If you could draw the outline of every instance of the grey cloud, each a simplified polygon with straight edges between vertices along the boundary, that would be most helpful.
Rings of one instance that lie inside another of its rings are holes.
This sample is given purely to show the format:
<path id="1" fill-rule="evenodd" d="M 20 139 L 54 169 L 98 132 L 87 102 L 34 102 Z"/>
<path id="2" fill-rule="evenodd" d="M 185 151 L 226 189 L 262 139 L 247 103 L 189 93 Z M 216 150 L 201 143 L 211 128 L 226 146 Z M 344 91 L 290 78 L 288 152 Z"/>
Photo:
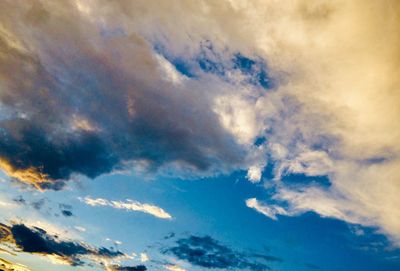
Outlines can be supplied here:
<path id="1" fill-rule="evenodd" d="M 91 178 L 120 169 L 135 161 L 146 165 L 147 169 L 154 171 L 166 165 L 174 164 L 191 168 L 200 173 L 220 171 L 242 162 L 243 152 L 232 136 L 221 127 L 217 116 L 210 107 L 209 92 L 218 90 L 203 90 L 201 84 L 195 80 L 176 85 L 163 79 L 155 53 L 143 38 L 134 33 L 112 37 L 104 37 L 100 28 L 83 17 L 73 5 L 65 3 L 44 3 L 39 6 L 23 7 L 7 2 L 0 13 L 0 20 L 3 24 L 0 34 L 0 76 L 1 80 L 0 103 L 7 113 L 0 120 L 0 158 L 2 168 L 12 177 L 33 185 L 40 189 L 62 189 L 66 181 L 77 173 Z M 20 24 L 14 24 L 22 16 Z"/>
<path id="2" fill-rule="evenodd" d="M 145 271 L 147 270 L 146 266 L 142 265 L 137 265 L 139 266 L 112 266 L 108 268 L 112 270 L 110 271 Z"/>
<path id="3" fill-rule="evenodd" d="M 14 224 L 10 226 L 4 224 L 0 224 L 0 243 L 5 243 L 12 244 L 24 252 L 48 256 L 55 255 L 65 262 L 74 266 L 83 265 L 85 256 L 95 256 L 107 259 L 125 256 L 122 252 L 108 249 L 103 247 L 95 248 L 81 242 L 68 241 L 64 240 L 60 240 L 58 236 L 53 236 L 42 229 L 37 227 L 30 227 L 23 224 Z"/>
<path id="4" fill-rule="evenodd" d="M 209 236 L 199 236 L 191 235 L 190 237 L 178 239 L 175 244 L 161 251 L 165 254 L 169 254 L 173 255 L 179 259 L 184 260 L 196 266 L 212 269 L 212 268 L 227 269 L 237 269 L 259 271 L 266 270 L 270 270 L 269 264 L 275 262 L 280 262 L 283 260 L 273 256 L 256 253 L 248 253 L 234 250 Z"/>

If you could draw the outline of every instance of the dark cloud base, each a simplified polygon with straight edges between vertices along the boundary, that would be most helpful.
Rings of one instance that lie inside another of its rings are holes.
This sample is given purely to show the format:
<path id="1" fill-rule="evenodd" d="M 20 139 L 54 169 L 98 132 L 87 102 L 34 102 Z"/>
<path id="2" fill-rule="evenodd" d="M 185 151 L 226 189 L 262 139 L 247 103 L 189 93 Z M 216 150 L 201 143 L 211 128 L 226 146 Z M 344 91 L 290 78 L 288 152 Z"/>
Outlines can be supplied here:
<path id="1" fill-rule="evenodd" d="M 179 86 L 165 80 L 153 47 L 137 33 L 126 34 L 122 31 L 117 37 L 104 35 L 108 30 L 85 21 L 73 3 L 53 4 L 36 2 L 30 5 L 21 6 L 12 2 L 5 2 L 0 11 L 0 23 L 4 29 L 0 33 L 0 78 L 1 82 L 0 107 L 5 113 L 0 119 L 0 167 L 13 178 L 33 185 L 39 189 L 62 189 L 66 181 L 79 174 L 92 178 L 120 169 L 137 162 L 153 173 L 163 167 L 189 168 L 193 173 L 201 176 L 229 169 L 241 164 L 244 156 L 244 150 L 222 126 L 210 103 L 210 99 L 196 80 L 191 81 Z"/>
<path id="2" fill-rule="evenodd" d="M 0 224 L 0 242 L 3 243 L 14 244 L 19 249 L 24 252 L 42 255 L 55 255 L 73 266 L 78 266 L 84 264 L 83 260 L 85 256 L 97 256 L 101 258 L 113 258 L 120 257 L 124 255 L 122 252 L 109 249 L 104 247 L 94 248 L 86 244 L 77 242 L 60 240 L 58 236 L 52 236 L 42 229 L 37 227 L 29 227 L 23 224 L 15 224 L 8 226 L 4 224 Z"/>
<path id="3" fill-rule="evenodd" d="M 215 268 L 222 269 L 237 269 L 259 271 L 270 270 L 268 263 L 275 262 L 282 262 L 282 259 L 272 256 L 260 254 L 248 253 L 234 250 L 227 246 L 222 244 L 216 240 L 209 236 L 197 236 L 191 235 L 190 237 L 178 239 L 173 246 L 160 250 L 165 254 L 169 254 L 173 255 L 179 259 L 184 260 L 196 266 L 211 269 Z"/>
<path id="4" fill-rule="evenodd" d="M 137 265 L 139 266 L 115 266 L 111 267 L 111 270 L 114 271 L 145 271 L 147 270 L 146 266 L 142 265 Z"/>

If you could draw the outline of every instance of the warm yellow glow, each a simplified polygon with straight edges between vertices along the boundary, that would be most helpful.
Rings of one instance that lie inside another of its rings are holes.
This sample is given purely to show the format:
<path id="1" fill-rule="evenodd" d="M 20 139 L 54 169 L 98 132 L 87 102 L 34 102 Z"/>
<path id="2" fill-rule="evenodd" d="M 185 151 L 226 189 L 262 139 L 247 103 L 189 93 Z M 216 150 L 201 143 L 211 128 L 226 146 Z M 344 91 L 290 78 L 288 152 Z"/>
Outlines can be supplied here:
<path id="1" fill-rule="evenodd" d="M 10 262 L 4 259 L 0 258 L 0 266 L 1 270 L 6 271 L 31 271 L 27 267 L 21 264 L 15 263 Z"/>
<path id="2" fill-rule="evenodd" d="M 165 267 L 164 265 L 165 269 L 172 271 L 186 271 L 185 269 L 177 265 L 165 265 Z"/>
<path id="3" fill-rule="evenodd" d="M 30 167 L 26 169 L 17 169 L 12 166 L 8 161 L 2 158 L 0 158 L 0 169 L 4 171 L 4 173 L 8 175 L 9 177 L 17 179 L 22 182 L 32 185 L 39 190 L 42 190 L 41 185 L 42 184 L 51 182 L 49 181 L 48 175 L 43 173 L 39 172 L 37 168 L 31 167 Z"/>
<path id="4" fill-rule="evenodd" d="M 71 122 L 72 129 L 77 130 L 90 131 L 94 131 L 98 130 L 95 126 L 94 124 L 93 124 L 88 120 L 82 117 L 75 115 L 73 115 Z"/>

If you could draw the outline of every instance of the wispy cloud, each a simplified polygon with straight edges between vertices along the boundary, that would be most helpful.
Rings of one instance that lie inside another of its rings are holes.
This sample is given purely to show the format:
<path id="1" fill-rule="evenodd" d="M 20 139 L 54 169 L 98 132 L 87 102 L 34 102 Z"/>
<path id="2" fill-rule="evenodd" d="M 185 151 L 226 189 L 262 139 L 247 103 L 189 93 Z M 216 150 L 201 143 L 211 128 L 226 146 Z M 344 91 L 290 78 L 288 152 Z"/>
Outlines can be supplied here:
<path id="1" fill-rule="evenodd" d="M 268 205 L 263 203 L 259 201 L 255 198 L 251 198 L 246 200 L 246 206 L 254 209 L 258 212 L 274 220 L 278 219 L 277 218 L 276 215 L 288 215 L 288 212 L 283 208 L 279 206 L 275 205 Z"/>
<path id="2" fill-rule="evenodd" d="M 142 212 L 152 215 L 159 218 L 166 219 L 172 219 L 172 216 L 167 212 L 161 208 L 157 206 L 149 204 L 143 203 L 129 199 L 124 202 L 122 201 L 111 201 L 106 199 L 100 198 L 96 198 L 86 197 L 80 200 L 88 205 L 93 206 L 108 206 L 117 209 L 121 209 L 129 211 L 133 211 Z"/>
<path id="3" fill-rule="evenodd" d="M 183 268 L 178 265 L 174 265 L 168 264 L 170 265 L 164 265 L 164 267 L 166 270 L 173 271 L 185 271 L 187 270 Z"/>

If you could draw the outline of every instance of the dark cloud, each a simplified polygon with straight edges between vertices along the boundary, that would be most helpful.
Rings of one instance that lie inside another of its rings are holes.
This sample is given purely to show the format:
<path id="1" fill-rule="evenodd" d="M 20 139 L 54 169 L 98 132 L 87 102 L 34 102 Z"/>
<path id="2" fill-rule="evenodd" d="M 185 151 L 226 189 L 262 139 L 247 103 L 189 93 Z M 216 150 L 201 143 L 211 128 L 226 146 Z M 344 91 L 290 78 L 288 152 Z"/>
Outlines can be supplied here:
<path id="1" fill-rule="evenodd" d="M 72 206 L 67 204 L 59 204 L 59 208 L 61 212 L 62 215 L 66 217 L 70 217 L 73 216 L 72 210 Z"/>
<path id="2" fill-rule="evenodd" d="M 85 256 L 96 256 L 106 258 L 113 258 L 125 255 L 121 252 L 108 249 L 103 247 L 99 248 L 95 248 L 83 243 L 70 241 L 60 240 L 58 236 L 51 235 L 41 228 L 35 227 L 29 227 L 23 224 L 16 224 L 9 226 L 0 223 L 0 242 L 5 243 L 14 244 L 19 249 L 25 252 L 30 253 L 44 255 L 54 255 L 74 266 L 81 265 L 83 264 L 83 260 Z"/>
<path id="3" fill-rule="evenodd" d="M 61 212 L 63 216 L 68 217 L 74 216 L 73 215 L 73 213 L 71 211 L 67 210 L 62 210 Z"/>
<path id="4" fill-rule="evenodd" d="M 68 179 L 73 172 L 83 174 L 89 177 L 93 178 L 102 173 L 110 172 L 116 160 L 109 156 L 104 143 L 97 135 L 87 132 L 82 132 L 76 133 L 72 136 L 58 135 L 54 138 L 56 135 L 49 134 L 43 129 L 34 124 L 30 121 L 22 119 L 11 120 L 0 122 L 0 129 L 3 133 L 0 139 L 0 157 L 5 157 L 7 161 L 13 168 L 21 170 L 35 169 L 39 175 L 35 181 L 41 188 L 46 189 L 50 188 L 57 190 L 63 187 L 63 183 L 56 180 Z"/>
<path id="5" fill-rule="evenodd" d="M 32 201 L 29 201 L 25 199 L 22 195 L 20 195 L 13 199 L 13 201 L 21 205 L 27 205 L 33 208 L 38 211 L 42 210 L 42 209 L 48 200 L 45 198 L 40 199 Z"/>
<path id="6" fill-rule="evenodd" d="M 34 209 L 39 210 L 42 208 L 45 203 L 45 199 L 39 199 L 41 200 L 33 201 L 31 204 L 31 205 Z"/>
<path id="7" fill-rule="evenodd" d="M 142 265 L 137 265 L 139 266 L 113 266 L 108 269 L 111 269 L 113 271 L 145 271 L 147 270 L 146 266 Z"/>
<path id="8" fill-rule="evenodd" d="M 13 199 L 13 201 L 21 205 L 25 205 L 26 203 L 26 201 L 22 195 L 19 195 L 19 196 Z"/>
<path id="9" fill-rule="evenodd" d="M 269 270 L 270 268 L 267 264 L 271 262 L 278 262 L 282 261 L 281 259 L 276 257 L 267 255 L 241 252 L 234 250 L 227 246 L 222 244 L 216 240 L 209 236 L 196 236 L 192 235 L 187 238 L 182 238 L 177 240 L 174 246 L 162 250 L 163 253 L 168 254 L 172 254 L 181 260 L 185 260 L 194 265 L 206 268 L 235 269 L 252 270 L 256 271 Z"/>
<path id="10" fill-rule="evenodd" d="M 20 205 L 25 205 L 23 206 L 31 207 L 36 210 L 46 214 L 47 215 L 49 215 L 53 213 L 53 206 L 52 208 L 53 202 L 47 198 L 43 198 L 34 200 L 29 200 L 25 199 L 21 194 L 13 199 L 14 202 Z M 70 217 L 74 215 L 72 211 L 72 206 L 68 204 L 60 203 L 59 202 L 57 212 L 53 214 L 58 217 L 60 214 L 65 217 Z"/>
<path id="11" fill-rule="evenodd" d="M 241 162 L 243 155 L 241 148 L 221 126 L 218 118 L 211 107 L 210 90 L 204 90 L 205 86 L 194 80 L 177 86 L 165 79 L 159 63 L 151 46 L 141 37 L 134 33 L 126 34 L 121 30 L 118 35 L 104 35 L 108 26 L 102 28 L 83 19 L 75 5 L 64 3 L 53 4 L 45 3 L 25 7 L 9 2 L 3 5 L 0 14 L 0 78 L 1 82 L 0 103 L 3 116 L 0 120 L 0 166 L 11 177 L 33 185 L 39 189 L 62 189 L 66 181 L 76 174 L 93 178 L 137 162 L 153 172 L 164 166 L 176 165 L 180 168 L 189 168 L 200 174 L 224 170 Z"/>

